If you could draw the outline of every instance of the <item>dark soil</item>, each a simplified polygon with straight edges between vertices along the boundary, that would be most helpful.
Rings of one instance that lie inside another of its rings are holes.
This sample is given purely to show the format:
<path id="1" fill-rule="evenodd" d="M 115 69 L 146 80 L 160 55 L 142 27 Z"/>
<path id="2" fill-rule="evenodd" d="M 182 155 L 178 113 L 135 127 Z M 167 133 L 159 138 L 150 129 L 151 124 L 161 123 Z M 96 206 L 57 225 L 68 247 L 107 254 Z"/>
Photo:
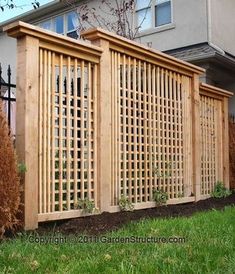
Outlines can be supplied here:
<path id="1" fill-rule="evenodd" d="M 220 199 L 210 198 L 206 200 L 202 200 L 196 203 L 192 203 L 173 205 L 163 206 L 155 208 L 146 209 L 133 211 L 134 212 L 125 212 L 109 213 L 105 212 L 99 215 L 96 215 L 67 220 L 66 221 L 52 222 L 41 224 L 37 231 L 40 234 L 42 234 L 54 231 L 55 232 L 59 232 L 67 235 L 70 234 L 79 234 L 84 233 L 92 235 L 104 234 L 104 233 L 115 230 L 132 221 L 137 221 L 146 218 L 153 219 L 158 218 L 162 218 L 184 216 L 190 216 L 196 212 L 207 211 L 213 209 L 222 209 L 228 205 L 235 205 L 235 193 L 234 193 L 228 197 Z"/>

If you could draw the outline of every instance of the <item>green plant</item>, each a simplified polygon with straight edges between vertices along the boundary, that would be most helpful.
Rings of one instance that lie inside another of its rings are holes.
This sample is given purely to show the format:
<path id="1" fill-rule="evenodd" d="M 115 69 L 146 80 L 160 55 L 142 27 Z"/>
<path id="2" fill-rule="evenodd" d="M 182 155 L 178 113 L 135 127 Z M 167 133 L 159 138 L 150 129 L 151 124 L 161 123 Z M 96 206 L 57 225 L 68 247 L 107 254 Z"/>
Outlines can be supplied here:
<path id="1" fill-rule="evenodd" d="M 26 163 L 18 163 L 18 172 L 21 174 L 23 174 L 27 172 L 27 168 L 25 164 Z"/>
<path id="2" fill-rule="evenodd" d="M 134 210 L 134 206 L 128 198 L 129 197 L 127 197 L 123 195 L 122 195 L 119 201 L 119 206 L 121 211 L 132 211 Z"/>
<path id="3" fill-rule="evenodd" d="M 75 205 L 74 203 L 74 208 L 77 209 L 83 209 L 81 210 L 85 213 L 93 213 L 94 209 L 95 209 L 95 205 L 93 201 L 91 201 L 87 198 L 83 199 L 79 199 Z"/>
<path id="4" fill-rule="evenodd" d="M 177 196 L 177 198 L 183 198 L 184 197 L 184 193 L 178 193 Z"/>
<path id="5" fill-rule="evenodd" d="M 214 188 L 213 192 L 211 194 L 212 197 L 217 198 L 224 198 L 232 194 L 232 192 L 224 186 L 223 182 L 219 181 L 218 181 Z"/>
<path id="6" fill-rule="evenodd" d="M 166 161 L 162 155 L 159 160 L 157 157 L 157 161 L 160 161 L 164 163 L 164 170 L 166 171 L 163 171 L 163 168 L 160 167 L 159 163 L 156 163 L 156 165 L 153 164 L 153 175 L 155 175 L 159 178 L 161 178 L 165 179 L 171 177 L 172 175 L 173 163 L 170 161 Z M 155 158 L 154 157 L 152 158 L 153 162 L 155 162 Z"/>
<path id="7" fill-rule="evenodd" d="M 161 189 L 159 190 L 155 188 L 153 191 L 153 199 L 156 203 L 157 205 L 161 205 L 166 203 L 168 199 L 168 194 Z"/>

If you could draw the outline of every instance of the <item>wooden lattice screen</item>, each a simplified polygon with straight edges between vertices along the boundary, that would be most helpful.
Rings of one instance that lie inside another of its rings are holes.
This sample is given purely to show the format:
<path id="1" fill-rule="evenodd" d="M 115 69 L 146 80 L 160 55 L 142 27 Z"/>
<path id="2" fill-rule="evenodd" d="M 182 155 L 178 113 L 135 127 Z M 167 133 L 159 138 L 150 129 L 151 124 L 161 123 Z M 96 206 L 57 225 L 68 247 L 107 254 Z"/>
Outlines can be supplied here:
<path id="1" fill-rule="evenodd" d="M 157 203 L 152 199 L 153 189 L 162 190 L 169 195 L 168 204 L 191 202 L 208 197 L 218 179 L 224 182 L 229 187 L 228 129 L 228 98 L 231 93 L 214 87 L 199 83 L 199 75 L 205 71 L 200 68 L 106 31 L 98 29 L 89 30 L 82 35 L 91 43 L 79 41 L 43 30 L 37 27 L 22 22 L 18 22 L 6 28 L 9 36 L 17 38 L 18 64 L 17 92 L 16 139 L 16 147 L 19 161 L 26 164 L 27 170 L 24 176 L 24 203 L 25 229 L 35 229 L 39 222 L 76 217 L 86 214 L 82 209 L 78 209 L 78 199 L 86 199 L 101 211 L 115 212 L 120 210 L 119 204 L 122 194 L 134 204 L 135 209 L 155 207 Z"/>
<path id="2" fill-rule="evenodd" d="M 204 95 L 200 95 L 200 110 L 201 132 L 201 142 L 200 140 L 201 148 L 201 195 L 209 195 L 214 188 L 216 182 L 223 180 L 223 160 L 222 127 L 222 101 L 215 98 Z"/>
<path id="3" fill-rule="evenodd" d="M 96 163 L 95 159 L 96 155 L 94 140 L 95 131 L 96 99 L 94 95 L 96 92 L 97 65 L 74 58 L 60 54 L 48 50 L 40 49 L 40 69 L 39 108 L 39 153 L 40 157 L 39 162 L 39 213 L 45 213 L 76 209 L 78 199 L 82 199 L 87 198 L 92 201 L 97 201 L 96 196 L 96 171 L 95 167 Z"/>
<path id="4" fill-rule="evenodd" d="M 112 151 L 113 166 L 112 173 L 112 205 L 117 205 L 121 195 L 128 197 L 134 203 L 140 203 L 152 201 L 153 188 L 161 189 L 169 194 L 170 199 L 186 197 L 190 196 L 192 191 L 191 173 L 192 155 L 191 151 L 192 143 L 192 129 L 191 122 L 188 118 L 191 114 L 191 82 L 190 78 L 180 74 L 117 52 L 111 51 L 112 69 L 112 95 L 113 93 L 112 108 L 112 137 L 114 141 Z"/>

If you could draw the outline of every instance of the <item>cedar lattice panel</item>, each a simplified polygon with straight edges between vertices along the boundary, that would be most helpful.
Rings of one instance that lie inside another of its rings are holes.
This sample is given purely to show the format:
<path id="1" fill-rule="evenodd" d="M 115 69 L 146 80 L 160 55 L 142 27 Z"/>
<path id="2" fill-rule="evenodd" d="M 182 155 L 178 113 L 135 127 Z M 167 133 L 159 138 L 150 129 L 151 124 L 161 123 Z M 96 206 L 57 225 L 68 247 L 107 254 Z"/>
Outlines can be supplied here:
<path id="1" fill-rule="evenodd" d="M 95 93 L 95 85 L 94 80 L 96 79 L 97 67 L 90 63 L 46 50 L 40 49 L 40 84 L 39 107 L 39 209 L 39 213 L 48 213 L 52 212 L 72 210 L 76 209 L 78 199 L 88 198 L 97 201 L 96 196 L 96 164 L 95 160 L 96 154 L 94 140 L 95 137 L 96 115 L 95 109 L 96 105 L 94 93 Z"/>
<path id="2" fill-rule="evenodd" d="M 221 128 L 222 130 L 221 117 L 221 101 L 217 100 L 217 99 L 201 95 L 200 98 L 200 110 L 201 132 L 201 194 L 204 195 L 210 194 L 213 189 L 215 184 L 222 176 L 222 157 L 221 144 L 222 135 Z"/>
<path id="3" fill-rule="evenodd" d="M 159 67 L 116 52 L 111 52 L 112 67 L 113 107 L 113 128 L 112 137 L 114 141 L 112 153 L 113 165 L 112 204 L 116 206 L 122 194 L 126 196 L 134 203 L 140 203 L 147 202 L 152 200 L 152 192 L 154 188 L 162 189 L 168 193 L 170 198 L 179 198 L 191 195 L 191 175 L 190 171 L 191 157 L 191 122 L 188 118 L 191 114 L 190 80 L 189 78 Z"/>

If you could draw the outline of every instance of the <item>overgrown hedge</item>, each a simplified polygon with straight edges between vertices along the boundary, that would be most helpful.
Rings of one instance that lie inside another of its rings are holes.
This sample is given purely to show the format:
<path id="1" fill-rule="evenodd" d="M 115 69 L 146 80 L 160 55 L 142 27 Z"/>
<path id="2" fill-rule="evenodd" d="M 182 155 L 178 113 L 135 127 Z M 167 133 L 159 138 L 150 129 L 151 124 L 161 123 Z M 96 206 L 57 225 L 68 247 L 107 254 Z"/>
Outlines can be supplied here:
<path id="1" fill-rule="evenodd" d="M 17 215 L 20 203 L 20 180 L 17 169 L 17 164 L 15 152 L 14 150 L 12 137 L 9 133 L 9 129 L 5 115 L 3 111 L 3 105 L 0 99 L 0 239 L 4 235 L 5 231 L 14 229 L 18 223 L 16 215 Z"/>

